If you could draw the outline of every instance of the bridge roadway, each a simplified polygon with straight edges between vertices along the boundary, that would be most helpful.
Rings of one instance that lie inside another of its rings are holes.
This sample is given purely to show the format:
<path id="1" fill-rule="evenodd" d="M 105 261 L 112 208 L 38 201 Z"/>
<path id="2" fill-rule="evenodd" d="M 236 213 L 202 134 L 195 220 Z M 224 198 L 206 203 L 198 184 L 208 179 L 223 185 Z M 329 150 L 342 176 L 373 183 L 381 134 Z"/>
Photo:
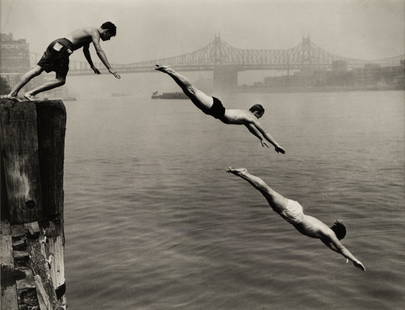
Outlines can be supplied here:
<path id="1" fill-rule="evenodd" d="M 213 71 L 224 68 L 231 68 L 238 71 L 259 70 L 297 70 L 302 69 L 303 65 L 301 64 L 291 64 L 287 65 L 283 64 L 245 65 L 222 65 L 218 64 L 218 65 L 213 64 L 211 65 L 173 65 L 172 67 L 179 71 L 185 72 L 196 71 Z M 154 71 L 154 64 L 148 65 L 131 66 L 125 65 L 113 65 L 114 69 L 115 69 L 120 73 L 141 73 L 150 72 Z M 89 68 L 87 69 L 74 69 L 69 71 L 69 74 L 74 76 L 77 75 L 94 75 L 93 71 Z M 316 64 L 316 67 L 325 69 L 331 67 L 331 64 Z M 102 68 L 103 64 L 98 64 L 101 73 L 109 73 L 106 69 Z M 158 62 L 156 63 L 171 65 L 168 63 L 164 63 Z M 315 65 L 312 65 L 313 68 Z"/>
<path id="2" fill-rule="evenodd" d="M 398 66 L 405 55 L 397 56 L 374 61 L 367 61 L 343 57 L 330 53 L 314 44 L 309 37 L 304 37 L 300 43 L 293 48 L 285 49 L 243 49 L 237 48 L 224 41 L 218 35 L 204 47 L 192 52 L 178 56 L 127 64 L 114 64 L 113 67 L 120 73 L 132 73 L 153 72 L 155 64 L 164 64 L 169 65 L 179 71 L 213 71 L 214 88 L 232 88 L 237 86 L 237 82 L 238 72 L 250 70 L 269 70 L 292 71 L 309 69 L 316 70 L 325 70 L 330 69 L 336 64 L 344 68 L 352 68 L 361 67 L 368 63 L 378 64 L 384 66 Z M 89 75 L 94 74 L 89 68 L 88 64 L 84 62 L 73 62 L 72 60 L 69 75 Z M 103 68 L 103 64 L 97 64 L 98 68 Z M 106 73 L 105 69 L 101 72 Z"/>

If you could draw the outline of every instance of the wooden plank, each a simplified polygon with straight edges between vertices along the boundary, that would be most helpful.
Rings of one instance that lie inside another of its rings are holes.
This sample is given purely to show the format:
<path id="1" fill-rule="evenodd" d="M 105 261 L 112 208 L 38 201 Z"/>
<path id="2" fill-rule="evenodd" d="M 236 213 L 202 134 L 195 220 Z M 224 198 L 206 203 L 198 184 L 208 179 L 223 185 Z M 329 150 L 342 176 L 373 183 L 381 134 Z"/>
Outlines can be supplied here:
<path id="1" fill-rule="evenodd" d="M 7 199 L 6 195 L 6 191 L 4 178 L 4 174 L 3 153 L 3 144 L 1 138 L 1 134 L 0 135 L 0 221 L 2 222 L 7 219 L 8 219 L 8 207 L 6 203 Z M 2 126 L 0 120 L 0 127 Z M 0 131 L 1 132 L 1 128 Z"/>
<path id="2" fill-rule="evenodd" d="M 64 104 L 61 100 L 48 100 L 46 101 L 36 102 L 38 126 L 38 136 L 39 154 L 41 177 L 42 198 L 44 209 L 43 209 L 45 218 L 51 219 L 59 215 L 63 222 L 63 180 L 64 158 L 64 148 L 66 121 L 66 112 Z"/>
<path id="3" fill-rule="evenodd" d="M 36 287 L 32 271 L 30 268 L 24 267 L 20 267 L 22 268 L 17 268 L 17 272 L 18 271 L 24 276 L 22 277 L 16 281 L 17 286 L 17 290 L 25 289 L 34 288 Z"/>
<path id="4" fill-rule="evenodd" d="M 65 283 L 64 264 L 64 249 L 63 245 L 62 236 L 57 236 L 59 237 L 49 239 L 49 251 L 52 255 L 50 273 L 51 271 L 51 276 L 54 288 L 55 289 L 61 286 Z"/>
<path id="5" fill-rule="evenodd" d="M 12 250 L 11 227 L 7 221 L 2 221 L 1 224 L 1 228 L 2 228 L 1 232 L 2 242 L 1 244 L 0 259 L 1 264 L 8 265 L 12 265 L 14 260 L 13 261 Z"/>
<path id="6" fill-rule="evenodd" d="M 40 230 L 38 222 L 30 222 L 32 223 L 28 223 L 24 224 L 24 226 L 28 231 L 30 235 L 35 235 L 40 233 Z"/>
<path id="7" fill-rule="evenodd" d="M 52 310 L 53 307 L 52 306 L 44 287 L 42 281 L 41 277 L 39 275 L 35 275 L 34 278 L 37 292 L 37 296 L 40 308 L 40 310 Z"/>
<path id="8" fill-rule="evenodd" d="M 47 239 L 48 243 L 48 252 L 50 256 L 50 271 L 53 285 L 55 290 L 59 288 L 65 284 L 64 261 L 64 240 L 63 227 L 62 223 L 56 221 L 51 221 L 48 226 L 46 230 Z"/>
<path id="9" fill-rule="evenodd" d="M 12 245 L 12 240 L 10 228 L 8 223 L 2 222 L 2 232 L 0 235 L 0 255 L 1 277 L 1 310 L 18 310 L 18 304 L 16 286 L 16 282 L 14 276 L 14 263 Z M 6 231 L 8 226 L 8 232 Z"/>
<path id="10" fill-rule="evenodd" d="M 66 123 L 66 111 L 63 102 L 59 100 L 54 101 L 37 102 L 38 132 L 39 153 L 40 163 L 41 177 L 42 199 L 44 207 L 44 216 L 49 222 L 45 230 L 47 238 L 47 250 L 50 276 L 52 281 L 52 285 L 57 297 L 65 301 L 64 294 L 65 277 L 64 270 L 64 253 L 63 204 L 64 200 L 63 189 L 63 179 L 64 147 Z"/>
<path id="11" fill-rule="evenodd" d="M 8 230 L 8 239 L 4 243 L 2 233 L 2 253 L 4 253 L 3 244 L 10 248 L 12 266 L 5 268 L 7 275 L 1 279 L 7 279 L 13 285 L 15 300 L 29 292 L 34 293 L 34 298 L 38 298 L 41 309 L 50 309 L 65 304 L 64 245 L 63 214 L 63 170 L 66 112 L 62 101 L 27 102 L 15 102 L 0 98 L 0 191 L 1 215 L 11 223 L 13 228 L 1 226 L 0 231 Z M 20 270 L 25 266 L 32 268 L 32 274 Z M 48 227 L 46 223 L 52 219 L 51 234 L 47 232 Z M 12 285 L 2 286 L 2 300 L 4 291 Z M 16 309 L 9 306 L 7 301 L 6 309 Z M 17 264 L 21 269 L 14 269 Z M 35 291 L 32 287 L 35 282 Z"/>
<path id="12" fill-rule="evenodd" d="M 53 287 L 47 260 L 47 255 L 44 243 L 39 240 L 43 239 L 40 236 L 34 239 L 28 239 L 28 252 L 30 256 L 29 267 L 32 269 L 34 276 L 39 276 L 41 279 L 42 286 L 46 294 L 49 301 L 52 305 L 57 305 L 57 300 L 55 290 Z"/>
<path id="13" fill-rule="evenodd" d="M 23 237 L 25 236 L 27 232 L 25 226 L 23 224 L 19 224 L 17 225 L 13 225 L 11 228 L 13 238 L 14 237 Z"/>
<path id="14" fill-rule="evenodd" d="M 26 242 L 26 238 L 25 236 L 23 237 L 19 237 L 11 239 L 13 240 L 12 244 L 14 252 L 15 251 L 26 251 L 27 246 Z"/>
<path id="15" fill-rule="evenodd" d="M 11 227 L 8 221 L 7 220 L 2 218 L 0 224 L 0 233 L 6 235 L 11 235 Z"/>
<path id="16" fill-rule="evenodd" d="M 36 105 L 32 102 L 11 102 L 0 99 L 0 139 L 2 143 L 3 155 L 4 177 L 4 181 L 7 194 L 8 217 L 11 224 L 37 221 L 42 211 L 40 197 L 39 160 L 38 151 L 37 120 Z"/>

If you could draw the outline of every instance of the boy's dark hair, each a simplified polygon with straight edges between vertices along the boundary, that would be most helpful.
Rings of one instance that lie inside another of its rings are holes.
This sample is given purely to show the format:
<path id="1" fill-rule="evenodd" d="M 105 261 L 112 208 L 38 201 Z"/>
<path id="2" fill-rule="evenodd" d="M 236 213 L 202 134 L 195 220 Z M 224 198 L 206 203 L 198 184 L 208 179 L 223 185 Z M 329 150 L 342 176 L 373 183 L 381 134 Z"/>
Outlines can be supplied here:
<path id="1" fill-rule="evenodd" d="M 249 110 L 250 112 L 255 113 L 253 112 L 257 111 L 262 115 L 264 114 L 265 110 L 261 104 L 254 104 L 256 105 L 251 106 Z"/>
<path id="2" fill-rule="evenodd" d="M 336 220 L 334 224 L 330 227 L 335 233 L 336 237 L 340 240 L 341 240 L 345 237 L 346 233 L 346 229 L 344 225 L 340 222 Z"/>
<path id="3" fill-rule="evenodd" d="M 113 37 L 114 36 L 116 35 L 116 27 L 112 22 L 106 21 L 108 22 L 104 22 L 101 26 L 102 29 L 105 29 L 110 31 Z"/>

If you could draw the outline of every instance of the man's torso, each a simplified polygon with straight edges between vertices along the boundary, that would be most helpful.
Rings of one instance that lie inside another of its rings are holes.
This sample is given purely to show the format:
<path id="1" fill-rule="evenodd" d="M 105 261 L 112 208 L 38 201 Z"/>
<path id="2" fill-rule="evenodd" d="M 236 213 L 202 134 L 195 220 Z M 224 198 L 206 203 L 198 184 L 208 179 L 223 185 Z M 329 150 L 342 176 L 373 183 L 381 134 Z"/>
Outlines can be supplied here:
<path id="1" fill-rule="evenodd" d="M 236 109 L 226 109 L 225 112 L 225 120 L 226 118 L 228 124 L 245 124 L 255 117 L 250 112 L 246 110 Z"/>
<path id="2" fill-rule="evenodd" d="M 330 228 L 324 223 L 318 219 L 314 217 L 308 215 L 304 215 L 301 222 L 296 224 L 293 224 L 298 231 L 307 236 L 315 238 L 320 238 L 326 233 L 330 231 Z"/>
<path id="3" fill-rule="evenodd" d="M 76 50 L 82 47 L 87 44 L 91 43 L 92 41 L 92 35 L 98 30 L 95 28 L 83 28 L 74 31 L 65 37 L 73 43 L 73 49 Z"/>

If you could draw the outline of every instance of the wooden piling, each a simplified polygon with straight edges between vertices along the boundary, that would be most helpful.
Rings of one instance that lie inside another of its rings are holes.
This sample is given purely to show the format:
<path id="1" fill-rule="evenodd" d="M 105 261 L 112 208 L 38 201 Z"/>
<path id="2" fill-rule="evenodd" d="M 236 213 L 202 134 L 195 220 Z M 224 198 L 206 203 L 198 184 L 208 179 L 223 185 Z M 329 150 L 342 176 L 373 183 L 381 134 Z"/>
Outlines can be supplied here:
<path id="1" fill-rule="evenodd" d="M 1 310 L 6 309 L 64 309 L 66 305 L 65 296 L 64 257 L 63 198 L 63 171 L 66 112 L 62 101 L 56 100 L 18 102 L 8 99 L 0 99 L 0 142 L 1 236 Z"/>

